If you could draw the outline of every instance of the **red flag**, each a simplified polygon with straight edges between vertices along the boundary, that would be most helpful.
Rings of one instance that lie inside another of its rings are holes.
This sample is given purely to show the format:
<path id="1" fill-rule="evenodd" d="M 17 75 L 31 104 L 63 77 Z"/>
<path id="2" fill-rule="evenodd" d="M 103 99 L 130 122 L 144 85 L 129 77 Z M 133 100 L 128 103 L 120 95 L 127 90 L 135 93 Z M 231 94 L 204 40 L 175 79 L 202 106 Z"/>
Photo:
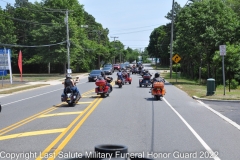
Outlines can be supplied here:
<path id="1" fill-rule="evenodd" d="M 18 66 L 20 71 L 21 77 L 21 82 L 22 80 L 22 53 L 20 49 L 18 57 Z"/>

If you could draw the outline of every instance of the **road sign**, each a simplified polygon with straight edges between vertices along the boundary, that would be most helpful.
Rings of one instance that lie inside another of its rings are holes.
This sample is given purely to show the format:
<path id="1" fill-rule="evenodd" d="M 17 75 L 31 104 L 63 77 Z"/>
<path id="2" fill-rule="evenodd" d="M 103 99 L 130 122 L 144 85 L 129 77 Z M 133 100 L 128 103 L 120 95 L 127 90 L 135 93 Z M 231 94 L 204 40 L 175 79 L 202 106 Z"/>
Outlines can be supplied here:
<path id="1" fill-rule="evenodd" d="M 172 59 L 175 63 L 178 63 L 181 59 L 181 57 L 177 54 L 175 54 Z"/>
<path id="2" fill-rule="evenodd" d="M 226 54 L 226 45 L 221 45 L 219 46 L 220 54 L 221 56 L 225 56 Z"/>

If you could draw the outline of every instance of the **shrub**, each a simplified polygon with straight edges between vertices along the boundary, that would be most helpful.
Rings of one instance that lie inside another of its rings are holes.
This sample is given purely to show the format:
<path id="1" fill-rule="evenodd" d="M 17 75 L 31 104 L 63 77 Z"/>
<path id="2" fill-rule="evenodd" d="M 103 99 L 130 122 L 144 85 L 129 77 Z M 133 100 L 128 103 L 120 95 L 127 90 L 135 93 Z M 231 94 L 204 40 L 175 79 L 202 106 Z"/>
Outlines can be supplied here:
<path id="1" fill-rule="evenodd" d="M 232 79 L 230 85 L 230 89 L 237 89 L 238 88 L 238 84 L 240 84 L 234 79 Z M 227 80 L 226 83 L 226 85 L 229 85 L 229 80 Z"/>
<path id="2" fill-rule="evenodd" d="M 175 73 L 176 71 L 179 72 L 181 68 L 181 67 L 180 63 L 176 63 L 178 64 L 174 64 L 172 65 L 172 69 Z"/>

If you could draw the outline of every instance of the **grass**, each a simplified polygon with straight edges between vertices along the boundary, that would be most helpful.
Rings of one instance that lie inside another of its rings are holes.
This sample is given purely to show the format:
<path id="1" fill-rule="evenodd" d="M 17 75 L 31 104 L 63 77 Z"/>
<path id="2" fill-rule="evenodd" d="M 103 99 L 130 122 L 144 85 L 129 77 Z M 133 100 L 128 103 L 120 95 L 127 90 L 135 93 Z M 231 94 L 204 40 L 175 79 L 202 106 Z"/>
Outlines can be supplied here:
<path id="1" fill-rule="evenodd" d="M 52 80 L 64 79 L 65 78 L 65 74 L 23 74 L 22 79 L 24 80 L 22 81 L 29 82 L 44 81 L 44 82 Z M 21 78 L 19 74 L 14 74 L 13 77 L 13 81 L 21 81 Z M 86 74 L 84 73 L 75 73 L 71 74 L 74 79 L 75 77 L 76 76 L 82 74 Z"/>
<path id="2" fill-rule="evenodd" d="M 21 78 L 19 74 L 13 74 L 13 84 L 10 84 L 9 80 L 5 80 L 5 82 L 1 84 L 0 85 L 0 94 L 11 94 L 11 93 L 30 89 L 45 86 L 50 84 L 42 84 L 28 85 L 25 83 L 30 82 L 45 82 L 53 80 L 62 80 L 65 78 L 65 74 L 23 74 L 22 79 L 24 81 L 21 81 Z M 75 73 L 71 74 L 73 77 L 74 78 L 79 75 L 83 74 L 87 74 L 85 73 Z M 5 89 L 7 89 L 8 87 L 8 90 L 4 90 Z M 2 88 L 3 90 L 1 90 Z"/>
<path id="3" fill-rule="evenodd" d="M 0 94 L 10 94 L 15 92 L 24 91 L 22 90 L 27 90 L 35 88 L 45 86 L 50 84 L 37 84 L 35 85 L 31 85 L 27 86 L 29 85 L 25 86 L 21 85 L 15 85 L 10 87 L 13 87 L 12 89 L 6 90 L 1 91 L 0 89 Z M 12 84 L 8 84 L 6 86 L 10 85 Z M 19 87 L 18 89 L 14 87 Z M 1 90 L 1 86 L 0 88 Z M 19 86 L 22 86 L 20 87 Z"/>
<path id="4" fill-rule="evenodd" d="M 161 74 L 166 80 L 177 87 L 185 92 L 190 96 L 196 96 L 202 98 L 212 99 L 231 100 L 240 100 L 240 87 L 237 88 L 239 89 L 231 89 L 230 93 L 227 85 L 225 91 L 225 96 L 224 93 L 224 88 L 222 85 L 217 87 L 214 95 L 208 96 L 206 95 L 207 91 L 207 85 L 205 84 L 198 84 L 200 83 L 193 80 L 190 80 L 184 77 L 179 77 L 176 82 L 176 74 L 177 73 L 173 72 L 172 77 L 172 79 L 170 79 L 170 75 L 169 73 L 165 73 Z"/>

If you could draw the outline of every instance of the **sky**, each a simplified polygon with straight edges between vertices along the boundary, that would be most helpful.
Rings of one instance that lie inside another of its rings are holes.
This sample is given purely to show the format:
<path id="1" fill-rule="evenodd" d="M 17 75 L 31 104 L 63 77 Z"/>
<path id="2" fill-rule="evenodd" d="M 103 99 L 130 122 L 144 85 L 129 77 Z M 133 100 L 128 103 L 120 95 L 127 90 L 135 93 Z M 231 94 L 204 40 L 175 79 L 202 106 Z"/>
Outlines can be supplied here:
<path id="1" fill-rule="evenodd" d="M 102 24 L 103 28 L 108 28 L 110 32 L 109 33 L 109 38 L 112 42 L 114 39 L 113 37 L 119 37 L 115 39 L 121 41 L 125 47 L 129 47 L 133 49 L 137 49 L 143 51 L 145 47 L 147 47 L 149 43 L 149 38 L 152 31 L 159 26 L 164 25 L 171 22 L 165 17 L 172 7 L 172 0 L 110 0 L 79 0 L 79 3 L 84 6 L 84 10 L 93 16 L 97 22 Z M 0 7 L 5 8 L 7 2 L 13 5 L 16 0 L 0 0 Z M 182 8 L 189 0 L 175 0 Z M 37 0 L 29 0 L 29 2 L 33 2 Z M 82 25 L 87 25 L 86 23 Z M 40 2 L 40 0 L 37 1 Z"/>

